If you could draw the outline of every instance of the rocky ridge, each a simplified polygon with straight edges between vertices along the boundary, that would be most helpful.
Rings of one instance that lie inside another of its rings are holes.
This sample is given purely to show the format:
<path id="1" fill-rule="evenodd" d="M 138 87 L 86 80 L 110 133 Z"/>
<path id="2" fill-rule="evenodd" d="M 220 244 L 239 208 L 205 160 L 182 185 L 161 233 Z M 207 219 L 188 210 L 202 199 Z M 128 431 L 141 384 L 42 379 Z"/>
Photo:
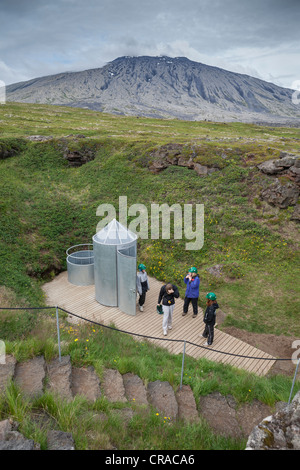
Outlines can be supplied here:
<path id="1" fill-rule="evenodd" d="M 153 173 L 158 173 L 170 166 L 174 165 L 188 168 L 189 169 L 193 169 L 200 176 L 207 176 L 220 169 L 218 165 L 211 165 L 209 166 L 200 164 L 199 162 L 195 161 L 196 154 L 194 153 L 190 156 L 186 157 L 186 146 L 183 144 L 170 143 L 162 146 L 150 153 L 148 166 L 149 170 Z"/>
<path id="2" fill-rule="evenodd" d="M 293 205 L 295 208 L 290 220 L 300 221 L 300 207 L 298 203 L 300 192 L 300 156 L 297 154 L 293 154 L 285 152 L 280 152 L 279 158 L 265 161 L 257 165 L 257 169 L 263 174 L 270 178 L 270 182 L 265 189 L 262 190 L 259 197 L 270 205 L 275 206 L 281 209 L 285 209 Z M 201 177 L 209 176 L 217 171 L 221 171 L 219 163 L 212 163 L 209 165 L 200 164 L 197 160 L 198 152 L 201 156 L 201 148 L 193 152 L 187 150 L 186 146 L 182 144 L 169 143 L 161 146 L 149 154 L 148 165 L 149 170 L 155 174 L 159 173 L 172 165 L 184 167 L 195 171 Z M 220 156 L 225 160 L 228 156 L 224 153 Z"/>
<path id="3" fill-rule="evenodd" d="M 265 189 L 261 192 L 260 197 L 271 205 L 284 209 L 290 206 L 295 206 L 295 209 L 291 217 L 291 220 L 299 221 L 300 219 L 299 205 L 298 204 L 300 192 L 300 155 L 292 154 L 285 152 L 281 152 L 278 159 L 267 160 L 256 167 L 263 173 L 273 179 L 272 183 Z"/>

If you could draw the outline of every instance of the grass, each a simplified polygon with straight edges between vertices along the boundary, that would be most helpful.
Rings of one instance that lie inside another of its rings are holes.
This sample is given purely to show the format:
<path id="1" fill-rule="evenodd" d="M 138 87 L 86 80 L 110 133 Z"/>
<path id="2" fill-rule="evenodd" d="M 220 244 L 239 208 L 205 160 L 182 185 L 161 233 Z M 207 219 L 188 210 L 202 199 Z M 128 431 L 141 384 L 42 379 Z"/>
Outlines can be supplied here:
<path id="1" fill-rule="evenodd" d="M 186 240 L 139 240 L 139 258 L 144 260 L 147 265 L 149 274 L 163 281 L 172 279 L 178 283 L 183 294 L 183 275 L 190 265 L 196 265 L 200 269 L 203 292 L 213 289 L 218 289 L 224 311 L 233 312 L 238 299 L 249 297 L 242 307 L 248 310 L 248 321 L 243 323 L 242 328 L 253 330 L 257 318 L 256 297 L 262 291 L 260 311 L 271 302 L 277 307 L 271 332 L 277 333 L 276 319 L 282 319 L 287 306 L 292 320 L 285 323 L 285 334 L 299 334 L 299 324 L 296 320 L 298 308 L 297 300 L 298 286 L 293 283 L 299 272 L 298 253 L 295 249 L 296 240 L 285 236 L 269 224 L 259 222 L 260 213 L 251 202 L 251 169 L 228 165 L 224 170 L 205 179 L 185 168 L 171 167 L 158 175 L 153 175 L 145 168 L 141 168 L 126 158 L 127 150 L 110 155 L 111 147 L 101 146 L 94 161 L 80 168 L 69 168 L 54 144 L 31 144 L 18 156 L 2 161 L 2 204 L 0 234 L 0 250 L 3 267 L 0 274 L 0 283 L 17 294 L 18 302 L 29 305 L 41 305 L 43 301 L 40 284 L 66 268 L 65 250 L 70 246 L 91 241 L 99 219 L 96 215 L 98 205 L 110 202 L 118 211 L 119 196 L 126 195 L 129 206 L 137 201 L 145 205 L 150 215 L 151 204 L 164 202 L 171 205 L 179 201 L 183 203 L 205 204 L 205 243 L 201 251 L 185 251 Z M 206 270 L 216 264 L 223 264 L 226 271 L 232 274 L 230 282 L 213 280 Z M 274 289 L 276 285 L 276 293 L 282 292 L 279 301 L 274 303 Z M 290 299 L 288 285 L 293 285 L 294 298 Z M 261 289 L 261 283 L 271 285 L 273 289 Z M 253 283 L 253 287 L 245 293 L 245 286 Z M 281 226 L 289 223 L 287 214 Z M 241 325 L 240 314 L 238 320 Z"/>
<path id="2" fill-rule="evenodd" d="M 40 444 L 42 450 L 47 450 L 47 434 L 49 430 L 56 429 L 72 433 L 76 446 L 76 450 L 110 450 L 116 447 L 119 451 L 126 450 L 204 450 L 208 449 L 215 450 L 241 450 L 245 442 L 222 436 L 215 436 L 204 421 L 194 424 L 184 426 L 180 423 L 171 424 L 153 411 L 148 413 L 136 407 L 134 416 L 125 427 L 117 409 L 109 409 L 109 404 L 99 398 L 91 407 L 82 397 L 77 397 L 71 402 L 64 401 L 50 394 L 45 394 L 29 404 L 19 392 L 8 388 L 6 396 L 2 400 L 2 408 L 12 416 L 22 423 L 19 429 L 26 437 Z M 26 409 L 26 415 L 20 414 L 19 408 Z"/>
<path id="3" fill-rule="evenodd" d="M 42 449 L 47 449 L 47 432 L 53 428 L 72 433 L 77 450 L 111 449 L 112 447 L 129 450 L 189 450 L 244 449 L 245 439 L 233 439 L 214 434 L 205 421 L 201 418 L 199 423 L 184 425 L 181 421 L 170 424 L 168 417 L 161 416 L 155 409 L 147 412 L 145 408 L 134 403 L 110 403 L 103 396 L 92 403 L 87 402 L 83 397 L 77 396 L 71 402 L 60 398 L 47 391 L 41 396 L 33 400 L 28 400 L 13 382 L 0 398 L 0 420 L 9 416 L 21 423 L 20 430 L 27 438 L 33 439 L 40 444 Z M 140 375 L 145 384 L 156 380 L 168 380 L 176 392 L 180 383 L 182 355 L 173 355 L 160 348 L 155 347 L 146 341 L 135 341 L 128 335 L 95 325 L 71 326 L 63 316 L 60 317 L 62 349 L 63 356 L 69 354 L 73 365 L 79 367 L 93 366 L 101 379 L 105 368 L 115 368 L 122 374 L 130 372 Z M 200 397 L 216 391 L 225 396 L 231 394 L 239 406 L 257 399 L 273 407 L 277 401 L 288 401 L 292 379 L 284 376 L 262 377 L 203 359 L 199 360 L 186 356 L 183 379 L 183 384 L 188 385 L 192 388 L 198 406 Z M 47 321 L 48 327 L 47 339 L 37 338 L 33 333 L 21 342 L 7 342 L 7 352 L 14 355 L 21 362 L 43 353 L 48 362 L 57 355 L 55 320 L 49 321 L 49 312 L 39 313 L 40 330 Z M 125 427 L 120 414 L 121 409 L 131 407 L 135 413 Z M 296 382 L 294 393 L 300 389 L 300 384 Z"/>
<path id="4" fill-rule="evenodd" d="M 256 165 L 265 160 L 278 157 L 281 151 L 299 153 L 299 130 L 234 123 L 190 122 L 174 120 L 160 120 L 107 115 L 87 110 L 52 106 L 9 103 L 0 107 L 0 168 L 1 174 L 0 197 L 0 307 L 41 307 L 46 304 L 41 286 L 66 268 L 66 248 L 81 243 L 90 243 L 100 219 L 96 214 L 97 206 L 106 203 L 112 204 L 118 212 L 119 196 L 127 196 L 128 207 L 135 203 L 145 204 L 150 218 L 151 204 L 205 204 L 205 232 L 204 245 L 201 250 L 189 251 L 185 249 L 186 239 L 138 239 L 138 261 L 145 263 L 149 274 L 164 282 L 171 280 L 179 286 L 180 294 L 184 296 L 183 276 L 191 265 L 197 266 L 201 281 L 199 305 L 203 307 L 206 291 L 215 291 L 222 310 L 228 314 L 223 327 L 232 326 L 253 332 L 299 336 L 299 227 L 290 219 L 293 207 L 281 211 L 260 201 L 259 194 L 269 183 L 269 179 L 258 172 Z M 109 427 L 118 448 L 131 448 L 135 437 L 140 448 L 175 448 L 179 445 L 215 448 L 238 445 L 213 436 L 203 423 L 198 427 L 190 426 L 183 441 L 184 430 L 177 426 L 166 426 L 153 415 L 145 417 L 143 413 L 134 418 L 125 435 L 118 436 L 118 417 L 110 417 L 108 424 L 95 424 L 85 402 L 79 400 L 74 403 L 76 411 L 46 395 L 36 406 L 37 410 L 50 414 L 60 428 L 71 429 L 76 433 L 77 448 L 109 446 L 105 426 Z M 101 377 L 103 367 L 118 368 L 121 373 L 136 372 L 146 383 L 153 380 L 168 380 L 175 388 L 179 383 L 181 359 L 146 343 L 135 343 L 126 336 L 96 328 L 96 334 L 88 326 L 75 332 L 67 324 L 61 336 L 65 342 L 64 353 L 71 355 L 74 364 L 92 364 Z M 219 364 L 189 359 L 185 363 L 184 383 L 191 385 L 196 397 L 218 390 L 225 395 L 231 393 L 241 403 L 256 398 L 269 404 L 288 399 L 290 380 L 283 377 L 258 378 Z M 28 309 L 24 311 L 1 310 L 0 338 L 5 341 L 7 350 L 21 360 L 42 354 L 49 360 L 58 353 L 55 343 L 55 324 L 49 321 L 50 312 Z M 167 143 L 183 143 L 186 158 L 193 154 L 199 163 L 219 166 L 220 170 L 203 179 L 185 167 L 171 166 L 158 174 L 150 173 L 148 166 L 156 149 Z M 2 416 L 11 413 L 15 402 L 15 413 L 36 412 L 12 387 L 9 395 L 1 403 Z M 78 168 L 70 168 L 63 154 L 67 145 L 69 149 L 94 152 L 94 160 Z M 45 433 L 27 418 L 22 418 L 28 434 L 39 435 L 39 442 L 45 447 Z M 54 137 L 46 142 L 31 142 L 25 137 L 39 134 Z M 223 266 L 223 276 L 217 279 L 207 269 L 218 264 Z M 111 405 L 102 400 L 94 406 L 98 412 L 109 409 Z M 82 421 L 85 433 L 79 432 Z M 151 434 L 151 425 L 158 431 Z"/>

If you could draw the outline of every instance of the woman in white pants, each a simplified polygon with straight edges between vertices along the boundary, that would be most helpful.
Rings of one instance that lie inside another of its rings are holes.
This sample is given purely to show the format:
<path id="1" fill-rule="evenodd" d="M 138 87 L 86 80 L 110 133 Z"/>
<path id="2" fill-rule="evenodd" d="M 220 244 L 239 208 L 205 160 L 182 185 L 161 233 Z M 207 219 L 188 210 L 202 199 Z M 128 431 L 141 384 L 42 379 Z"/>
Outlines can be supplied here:
<path id="1" fill-rule="evenodd" d="M 179 298 L 179 292 L 177 287 L 170 283 L 163 286 L 160 291 L 158 301 L 159 306 L 162 302 L 163 314 L 163 320 L 162 324 L 163 330 L 163 334 L 167 336 L 168 329 L 172 329 L 173 312 L 175 305 L 175 298 Z"/>

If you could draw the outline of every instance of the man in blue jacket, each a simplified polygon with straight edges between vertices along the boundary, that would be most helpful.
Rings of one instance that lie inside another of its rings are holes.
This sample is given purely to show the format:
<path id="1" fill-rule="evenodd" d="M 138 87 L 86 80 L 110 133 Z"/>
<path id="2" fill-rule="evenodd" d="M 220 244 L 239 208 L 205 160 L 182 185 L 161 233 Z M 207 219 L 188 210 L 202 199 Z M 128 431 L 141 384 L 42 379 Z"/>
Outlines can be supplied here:
<path id="1" fill-rule="evenodd" d="M 199 293 L 200 279 L 196 268 L 192 266 L 189 270 L 188 274 L 184 277 L 184 281 L 187 286 L 186 289 L 184 303 L 182 316 L 185 316 L 188 312 L 190 302 L 192 302 L 193 310 L 193 314 L 192 318 L 196 317 L 198 313 L 198 303 Z"/>

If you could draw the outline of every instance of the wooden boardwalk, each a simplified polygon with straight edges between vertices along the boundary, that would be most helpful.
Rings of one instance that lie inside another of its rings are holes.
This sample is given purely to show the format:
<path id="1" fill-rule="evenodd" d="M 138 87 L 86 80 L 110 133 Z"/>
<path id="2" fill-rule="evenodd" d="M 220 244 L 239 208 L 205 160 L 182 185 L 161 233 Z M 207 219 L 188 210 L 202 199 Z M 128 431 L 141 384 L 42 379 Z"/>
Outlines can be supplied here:
<path id="1" fill-rule="evenodd" d="M 44 285 L 43 289 L 46 295 L 48 305 L 60 307 L 74 314 L 89 320 L 105 325 L 114 324 L 116 328 L 131 333 L 136 340 L 143 340 L 139 335 L 145 335 L 156 339 L 146 339 L 154 344 L 167 349 L 170 353 L 179 354 L 183 352 L 184 341 L 186 341 L 186 354 L 195 358 L 203 358 L 237 367 L 262 376 L 268 372 L 274 363 L 274 357 L 254 347 L 215 328 L 215 335 L 213 345 L 209 347 L 203 345 L 207 341 L 200 336 L 204 328 L 203 313 L 200 307 L 198 317 L 192 319 L 192 312 L 191 308 L 186 316 L 182 317 L 183 301 L 180 297 L 176 302 L 173 317 L 173 329 L 169 330 L 167 336 L 163 336 L 162 327 L 162 316 L 156 313 L 156 308 L 158 296 L 162 283 L 153 278 L 149 278 L 150 290 L 147 295 L 144 311 L 140 312 L 137 306 L 136 317 L 125 314 L 116 307 L 104 307 L 95 300 L 95 290 L 94 285 L 81 287 L 69 283 L 67 272 L 63 272 L 50 282 Z M 76 323 L 82 321 L 74 316 L 69 320 Z"/>

